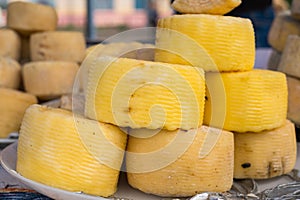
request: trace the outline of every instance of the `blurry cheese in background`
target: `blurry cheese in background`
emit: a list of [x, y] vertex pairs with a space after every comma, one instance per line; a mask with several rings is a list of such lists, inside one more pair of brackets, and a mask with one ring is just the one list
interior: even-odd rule
[[81, 63], [84, 58], [86, 45], [85, 44], [85, 39], [83, 33], [74, 31], [50, 31], [48, 32], [36, 33], [30, 36], [30, 43], [31, 61], [49, 61], [53, 60], [66, 61]]
[[20, 85], [21, 79], [21, 68], [20, 64], [16, 61], [10, 58], [2, 57], [0, 57], [0, 88], [3, 87], [7, 88], [18, 89]]
[[53, 99], [59, 97], [64, 94], [71, 94], [73, 90], [73, 85], [77, 72], [79, 68], [78, 64], [73, 62], [59, 61], [41, 61], [37, 62], [29, 62], [24, 65], [22, 70], [24, 87], [26, 92], [35, 95], [41, 100], [48, 100]]
[[31, 105], [37, 103], [37, 98], [33, 95], [29, 94], [19, 91], [11, 89], [4, 88], [0, 88], [0, 138], [6, 138], [10, 133], [14, 132], [18, 132], [26, 109]]
[[9, 57], [15, 60], [17, 60], [20, 58], [21, 42], [20, 37], [14, 30], [5, 28], [1, 28], [3, 29], [0, 29], [0, 56]]
[[58, 19], [57, 14], [54, 8], [50, 6], [39, 4], [32, 3], [28, 2], [23, 2], [17, 1], [8, 4], [7, 13], [7, 26], [10, 28], [15, 30], [22, 35], [30, 35], [31, 33], [43, 31], [48, 31], [55, 30], [57, 26], [57, 21]]

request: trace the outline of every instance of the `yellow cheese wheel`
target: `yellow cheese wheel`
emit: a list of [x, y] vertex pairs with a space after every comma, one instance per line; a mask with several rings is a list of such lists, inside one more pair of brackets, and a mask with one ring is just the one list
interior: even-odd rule
[[18, 62], [12, 59], [3, 57], [0, 57], [0, 87], [10, 88], [14, 89], [18, 89], [20, 84], [21, 78], [21, 67]]
[[269, 178], [282, 175], [288, 173], [294, 168], [296, 160], [296, 142], [295, 129], [294, 124], [287, 120], [286, 120], [283, 126], [272, 130], [255, 133], [251, 132], [245, 133], [234, 133], [234, 141], [235, 145], [234, 152], [234, 178], [247, 178], [262, 179]]
[[8, 4], [7, 13], [7, 26], [10, 28], [15, 30], [24, 35], [29, 35], [34, 32], [45, 31], [55, 30], [56, 29], [58, 17], [54, 8], [50, 6], [46, 5], [27, 2], [16, 1]]
[[53, 99], [60, 96], [64, 94], [68, 94], [72, 93], [74, 80], [75, 80], [76, 74], [79, 68], [78, 64], [73, 62], [57, 61], [41, 61], [39, 62], [34, 62], [26, 63], [23, 67], [22, 71], [23, 77], [23, 81], [26, 92], [36, 95], [40, 100], [46, 100]]
[[155, 56], [155, 61], [180, 64], [187, 64], [202, 68], [206, 71], [244, 71], [253, 69], [254, 65], [255, 51], [255, 46], [253, 25], [249, 19], [227, 16], [223, 16], [203, 14], [188, 14], [186, 15], [175, 15], [165, 18], [160, 19], [158, 22], [158, 28], [156, 34], [156, 46], [157, 50]]
[[0, 56], [9, 57], [13, 59], [18, 60], [20, 57], [21, 46], [21, 42], [20, 38], [16, 32], [10, 29], [6, 29], [2, 28], [4, 29], [0, 29]]
[[112, 125], [100, 123], [77, 115], [65, 110], [45, 107], [38, 105], [32, 105], [26, 112], [22, 124], [18, 143], [17, 162], [16, 170], [23, 176], [34, 181], [58, 188], [74, 192], [79, 192], [106, 197], [111, 195], [116, 191], [119, 173], [123, 158], [127, 137], [119, 128]]
[[[128, 181], [131, 186], [144, 192], [162, 196], [180, 197], [181, 196], [191, 196], [205, 191], [225, 192], [231, 188], [233, 179], [233, 159], [234, 152], [233, 133], [205, 126], [196, 129], [192, 129], [188, 131], [172, 131], [162, 130], [158, 133], [149, 135], [149, 131], [145, 129], [135, 130], [130, 130], [126, 157], [127, 175]], [[211, 151], [206, 156], [201, 157], [201, 150], [211, 134], [217, 134], [218, 137]]]
[[36, 33], [30, 36], [30, 49], [31, 57], [32, 61], [38, 61], [57, 60], [77, 62], [79, 63], [83, 60], [85, 53], [85, 41], [83, 33], [74, 31], [48, 31], [50, 32]]
[[101, 57], [95, 61], [90, 70], [86, 94], [85, 115], [90, 118], [104, 122], [114, 124], [123, 127], [156, 129], [157, 128], [164, 128], [170, 130], [174, 130], [180, 128], [187, 130], [191, 128], [196, 128], [202, 125], [204, 106], [205, 86], [204, 73], [202, 69], [189, 66], [154, 62], [123, 58]]
[[10, 133], [14, 132], [18, 132], [21, 124], [22, 119], [26, 109], [32, 104], [38, 103], [37, 102], [37, 100], [35, 96], [15, 90], [6, 88], [0, 88], [0, 138], [6, 138]]
[[[276, 128], [284, 124], [287, 114], [287, 86], [285, 74], [279, 72], [268, 70], [261, 70], [257, 69], [252, 71], [242, 72], [206, 73], [207, 93], [207, 100], [205, 104], [204, 124], [221, 128], [231, 131], [244, 132], [250, 131], [255, 132], [259, 132], [264, 130]], [[223, 85], [216, 85], [216, 81], [221, 78]]]

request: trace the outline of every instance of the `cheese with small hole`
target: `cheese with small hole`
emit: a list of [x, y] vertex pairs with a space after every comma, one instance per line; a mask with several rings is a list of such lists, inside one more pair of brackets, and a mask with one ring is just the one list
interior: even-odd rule
[[291, 13], [292, 17], [298, 20], [300, 20], [300, 0], [293, 0], [291, 6]]
[[84, 59], [85, 53], [85, 41], [83, 33], [74, 31], [50, 31], [48, 32], [36, 33], [30, 36], [30, 49], [31, 57], [32, 61], [45, 61], [56, 60], [76, 62], [80, 63]]
[[15, 90], [6, 88], [0, 88], [0, 131], [0, 138], [6, 138], [10, 133], [14, 132], [18, 132], [21, 124], [22, 119], [26, 109], [31, 105], [37, 103], [37, 100], [35, 96], [30, 94]]
[[300, 35], [300, 21], [296, 20], [291, 17], [291, 14], [288, 10], [287, 12], [283, 12], [278, 14], [273, 21], [270, 29], [268, 35], [268, 41], [271, 46], [276, 50], [280, 52], [282, 52], [284, 48], [287, 41], [288, 36], [291, 35]]
[[73, 62], [57, 61], [41, 61], [39, 62], [31, 62], [24, 65], [22, 70], [24, 87], [26, 92], [36, 95], [39, 99], [44, 100], [48, 100], [56, 98], [64, 94], [68, 94], [72, 93], [73, 89], [73, 85], [77, 72], [79, 68], [78, 64]]
[[299, 78], [300, 78], [300, 64], [299, 66], [300, 60], [300, 37], [296, 35], [289, 35], [284, 50], [282, 54], [282, 58], [281, 59], [278, 67], [278, 71], [280, 71], [292, 76]]
[[36, 32], [56, 30], [58, 18], [56, 12], [54, 8], [50, 6], [41, 4], [27, 2], [15, 1], [17, 2], [12, 2], [8, 4], [7, 13], [7, 26], [12, 29], [16, 30], [18, 32], [23, 35], [29, 35]]
[[12, 29], [8, 29], [2, 28], [4, 29], [0, 29], [0, 56], [9, 57], [13, 59], [17, 60], [20, 58], [21, 44], [20, 36], [13, 30]]
[[18, 62], [10, 58], [0, 57], [0, 88], [2, 87], [14, 89], [18, 89], [20, 85], [21, 79], [21, 67]]
[[127, 140], [127, 136], [117, 127], [110, 125], [87, 119], [79, 115], [75, 115], [69, 111], [61, 109], [50, 108], [38, 105], [33, 105], [27, 109], [21, 127], [18, 143], [17, 160], [16, 170], [19, 174], [28, 179], [53, 187], [73, 192], [82, 192], [86, 194], [108, 197], [116, 192], [118, 179]]
[[231, 131], [242, 132], [259, 132], [265, 130], [276, 128], [284, 124], [287, 114], [287, 102], [288, 94], [285, 74], [276, 71], [255, 69], [251, 71], [243, 72], [206, 73], [207, 94], [207, 98], [205, 105], [204, 124], [220, 128]]
[[287, 76], [288, 92], [288, 111], [287, 118], [289, 119], [293, 122], [298, 125], [300, 125], [300, 79], [292, 77]]
[[156, 34], [156, 46], [155, 61], [179, 64], [187, 64], [202, 68], [206, 71], [245, 71], [253, 69], [255, 56], [255, 46], [253, 25], [249, 19], [229, 16], [223, 16], [203, 14], [188, 14], [184, 15], [174, 15], [169, 17], [163, 18], [158, 21], [158, 28]]
[[204, 73], [202, 69], [189, 66], [146, 61], [125, 58], [99, 57], [90, 69], [86, 94], [85, 115], [89, 118], [103, 122], [110, 123], [123, 127], [156, 129], [163, 128], [170, 130], [174, 130], [180, 128], [187, 130], [191, 128], [196, 128], [202, 125], [204, 107], [205, 87], [205, 82]]
[[296, 142], [295, 129], [294, 124], [287, 120], [282, 126], [275, 129], [270, 130], [257, 133], [250, 132], [246, 133], [234, 133], [234, 178], [241, 179], [247, 178], [256, 179], [264, 179], [279, 176], [290, 172], [294, 168], [296, 160], [296, 155], [297, 149]]
[[[145, 129], [134, 130], [130, 130], [126, 158], [127, 174], [128, 182], [131, 186], [144, 192], [161, 196], [180, 197], [192, 196], [198, 193], [209, 191], [212, 192], [223, 192], [227, 191], [231, 188], [233, 179], [233, 160], [234, 150], [233, 133], [205, 126], [196, 129], [192, 129], [187, 131], [178, 130], [174, 131], [159, 130], [155, 133]], [[202, 146], [210, 134], [217, 134], [218, 136], [212, 149], [207, 156], [200, 157]]]
[[171, 5], [173, 9], [181, 13], [190, 14], [208, 14], [223, 15], [229, 12], [241, 4], [241, 0], [209, 0], [211, 1], [203, 0], [174, 0]]
[[282, 53], [279, 52], [274, 49], [273, 48], [270, 56], [268, 60], [267, 68], [270, 70], [274, 70], [275, 71], [277, 70], [281, 59]]

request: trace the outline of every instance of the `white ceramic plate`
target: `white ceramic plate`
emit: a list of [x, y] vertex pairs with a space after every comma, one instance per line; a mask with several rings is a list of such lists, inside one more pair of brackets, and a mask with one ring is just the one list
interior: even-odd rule
[[[22, 176], [16, 172], [17, 146], [17, 141], [4, 149], [1, 153], [0, 159], [2, 167], [11, 175], [16, 178], [16, 179], [30, 188], [36, 191], [49, 197], [57, 200], [61, 199], [62, 200], [70, 199], [75, 200], [106, 200], [112, 198], [104, 198], [97, 196], [93, 196], [80, 193], [71, 192], [55, 188], [33, 181]], [[118, 189], [114, 197], [122, 199], [139, 200], [158, 200], [162, 198], [160, 197], [146, 194], [132, 188], [126, 183], [126, 178], [123, 173], [120, 178]]]

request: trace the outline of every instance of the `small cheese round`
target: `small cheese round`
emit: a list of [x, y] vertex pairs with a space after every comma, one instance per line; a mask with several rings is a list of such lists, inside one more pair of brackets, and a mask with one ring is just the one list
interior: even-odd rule
[[23, 67], [22, 71], [23, 75], [23, 80], [26, 93], [27, 92], [35, 95], [42, 100], [46, 100], [53, 99], [60, 96], [64, 94], [68, 94], [72, 93], [74, 80], [75, 80], [76, 74], [79, 68], [78, 64], [73, 62], [57, 61], [43, 61], [39, 62], [34, 62], [26, 63]]
[[283, 126], [272, 130], [256, 133], [252, 132], [242, 133], [234, 133], [234, 141], [235, 145], [234, 152], [234, 178], [239, 178], [264, 179], [282, 175], [290, 172], [294, 168], [296, 161], [297, 148], [296, 143], [296, 137], [294, 124], [287, 120], [286, 120]]
[[[187, 131], [177, 130], [179, 131], [171, 131], [163, 130], [151, 136], [152, 133], [145, 129], [134, 130], [130, 130], [130, 135], [127, 146], [126, 162], [128, 183], [132, 186], [144, 192], [162, 196], [178, 197], [183, 196], [192, 196], [198, 193], [207, 191], [216, 192], [225, 192], [231, 188], [233, 179], [233, 160], [234, 150], [233, 133], [205, 126]], [[204, 148], [212, 149], [206, 154], [202, 154]]]
[[20, 57], [21, 45], [21, 41], [19, 35], [14, 31], [10, 29], [0, 29], [0, 56], [9, 57], [13, 59], [18, 60]]
[[14, 89], [18, 89], [20, 84], [21, 78], [21, 67], [18, 62], [12, 59], [3, 57], [0, 57], [0, 87], [10, 88]]
[[57, 21], [58, 19], [57, 14], [54, 8], [50, 6], [35, 3], [25, 2], [16, 1], [8, 4], [7, 13], [7, 27], [11, 28], [24, 35], [29, 35], [34, 32], [45, 31], [55, 30], [57, 26]]
[[33, 95], [29, 94], [15, 90], [6, 88], [0, 88], [0, 131], [0, 138], [6, 138], [10, 133], [14, 132], [18, 132], [21, 124], [22, 119], [26, 109], [32, 104], [38, 103], [37, 102], [37, 98]]
[[79, 32], [71, 31], [48, 31], [50, 32], [36, 33], [30, 36], [30, 45], [31, 57], [32, 61], [41, 61], [58, 60], [65, 61], [80, 62], [84, 59], [85, 53], [85, 41], [83, 33]]

